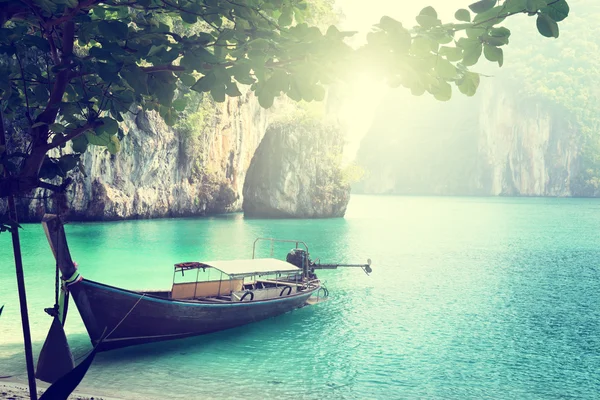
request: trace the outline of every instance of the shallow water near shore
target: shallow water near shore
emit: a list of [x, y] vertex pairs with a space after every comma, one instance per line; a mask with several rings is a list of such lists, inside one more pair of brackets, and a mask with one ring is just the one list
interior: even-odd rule
[[[358, 269], [319, 272], [331, 294], [328, 302], [232, 330], [176, 341], [135, 347], [99, 354], [80, 387], [88, 393], [131, 399], [299, 398], [303, 399], [424, 398], [463, 399], [467, 398], [526, 399], [553, 398], [597, 398], [600, 386], [600, 199], [399, 197], [353, 196], [345, 219], [322, 220], [246, 220], [239, 214], [208, 218], [68, 224], [66, 228], [71, 251], [84, 277], [128, 289], [170, 288], [175, 261], [250, 258], [255, 237], [273, 237], [306, 240], [312, 256], [326, 262], [364, 262], [368, 256], [373, 260], [373, 275], [367, 276]], [[54, 303], [54, 262], [40, 225], [28, 223], [22, 231], [25, 273], [35, 356], [39, 353], [51, 321], [42, 309]], [[26, 381], [10, 235], [0, 234], [0, 305], [6, 304], [0, 320], [0, 376], [12, 375], [12, 380]], [[75, 357], [83, 357], [92, 348], [75, 306], [71, 308], [65, 328]], [[261, 248], [262, 255], [269, 256], [269, 248]], [[274, 254], [284, 256], [286, 247]]]

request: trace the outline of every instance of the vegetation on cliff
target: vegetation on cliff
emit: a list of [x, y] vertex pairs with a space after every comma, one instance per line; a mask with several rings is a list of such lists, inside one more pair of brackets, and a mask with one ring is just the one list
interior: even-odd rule
[[[597, 111], [600, 107], [600, 97], [597, 93], [597, 89], [600, 85], [600, 75], [597, 58], [599, 58], [597, 37], [600, 33], [600, 26], [594, 23], [600, 16], [600, 4], [592, 0], [574, 0], [570, 1], [575, 11], [564, 25], [564, 31], [569, 39], [549, 42], [533, 39], [522, 46], [510, 48], [510, 60], [504, 75], [509, 76], [514, 86], [525, 102], [532, 100], [546, 104], [572, 123], [580, 133], [580, 144], [582, 161], [584, 165], [584, 176], [580, 176], [581, 194], [598, 195], [600, 187], [600, 118]], [[525, 36], [527, 27], [515, 20], [511, 27], [516, 35]]]

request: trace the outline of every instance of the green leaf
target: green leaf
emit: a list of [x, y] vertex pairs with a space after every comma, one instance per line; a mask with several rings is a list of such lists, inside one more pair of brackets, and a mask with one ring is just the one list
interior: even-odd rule
[[438, 75], [445, 80], [450, 80], [456, 77], [457, 74], [456, 67], [446, 59], [439, 57], [436, 64], [435, 70]]
[[434, 8], [430, 6], [424, 8], [420, 11], [419, 15], [428, 16], [435, 18], [439, 17], [438, 16], [438, 15]]
[[302, 100], [302, 94], [295, 78], [291, 80], [290, 87], [286, 94], [291, 99], [298, 102]]
[[212, 87], [210, 91], [212, 96], [215, 101], [216, 102], [221, 103], [225, 101], [226, 97], [226, 88], [225, 84], [219, 83]]
[[186, 98], [180, 98], [173, 101], [172, 106], [174, 109], [181, 112], [184, 111], [187, 105], [187, 101]]
[[113, 62], [99, 62], [95, 64], [95, 68], [101, 78], [108, 83], [117, 81], [119, 76], [117, 74], [119, 66]]
[[431, 16], [424, 15], [420, 15], [416, 17], [416, 19], [419, 25], [427, 29], [441, 25], [441, 21], [439, 19], [431, 17]]
[[232, 97], [238, 97], [242, 95], [236, 83], [232, 82], [229, 82], [227, 85], [226, 92], [227, 96]]
[[468, 28], [464, 31], [467, 35], [467, 37], [473, 39], [478, 38], [485, 34], [487, 32], [487, 28], [483, 28], [477, 27], [475, 28]]
[[251, 66], [246, 62], [238, 62], [226, 71], [232, 76], [239, 82], [243, 84], [249, 84], [249, 85], [253, 84], [255, 80], [250, 74], [251, 70]]
[[161, 71], [148, 74], [148, 90], [151, 95], [154, 95], [161, 105], [170, 105], [173, 99], [175, 88], [176, 77], [169, 71]]
[[181, 18], [185, 23], [190, 24], [195, 24], [197, 21], [197, 17], [196, 15], [185, 12], [181, 12], [180, 14]]
[[524, 12], [526, 9], [526, 4], [528, 0], [507, 0], [503, 5], [504, 8], [507, 13], [517, 13]]
[[550, 17], [546, 14], [539, 14], [536, 23], [537, 28], [540, 34], [546, 37], [550, 37], [557, 38], [559, 37], [559, 28], [557, 22]]
[[104, 19], [106, 15], [106, 11], [103, 7], [99, 6], [97, 6], [92, 9], [93, 15], [95, 17], [98, 19]]
[[325, 89], [323, 86], [319, 85], [315, 85], [312, 90], [314, 99], [316, 101], [323, 101], [325, 97], [326, 93]]
[[401, 22], [400, 22], [395, 19], [388, 16], [382, 16], [379, 23], [379, 27], [383, 30], [387, 32], [394, 32], [400, 30], [405, 30]]
[[32, 128], [36, 128], [46, 125], [48, 125], [44, 122], [36, 122], [38, 123], [34, 123], [31, 127]]
[[14, 55], [16, 50], [15, 46], [2, 46], [4, 45], [0, 46], [0, 54], [5, 54], [10, 57], [10, 56]]
[[110, 140], [106, 147], [111, 154], [115, 154], [119, 152], [120, 150], [120, 143], [119, 139], [115, 136], [111, 136]]
[[103, 20], [98, 23], [98, 29], [102, 35], [105, 39], [114, 40], [123, 40], [127, 38], [128, 34], [128, 28], [127, 24], [119, 21], [114, 20], [106, 21], [108, 20]]
[[291, 7], [286, 7], [278, 19], [278, 24], [281, 26], [285, 27], [291, 25], [293, 21], [293, 11]]
[[559, 1], [548, 5], [548, 6], [541, 9], [541, 12], [548, 15], [552, 19], [557, 22], [564, 20], [569, 14], [570, 9], [568, 4], [566, 0], [559, 0]]
[[466, 71], [462, 80], [457, 82], [459, 90], [464, 94], [468, 96], [473, 96], [476, 92], [480, 82], [480, 77], [478, 74]]
[[189, 87], [193, 86], [196, 82], [196, 80], [193, 75], [187, 74], [186, 75], [185, 73], [178, 76], [180, 80], [184, 85]]
[[70, 155], [65, 155], [59, 158], [58, 161], [58, 166], [62, 171], [64, 176], [67, 172], [68, 172], [74, 169], [78, 164], [80, 159], [80, 155], [78, 154], [68, 154]]
[[28, 47], [37, 47], [39, 50], [44, 51], [50, 51], [50, 46], [47, 40], [42, 37], [33, 35], [26, 35], [23, 39], [23, 43]]
[[148, 85], [147, 81], [148, 75], [137, 66], [135, 65], [128, 65], [121, 70], [120, 73], [121, 76], [134, 91], [137, 95], [143, 95], [148, 94]]
[[476, 64], [480, 57], [482, 53], [482, 43], [477, 40], [472, 40], [464, 38], [461, 38], [458, 43], [459, 46], [463, 48], [463, 59], [462, 64], [466, 66], [471, 66]]
[[86, 135], [80, 135], [72, 140], [72, 148], [74, 152], [79, 153], [83, 153], [87, 150], [88, 144], [88, 140]]
[[39, 173], [39, 177], [43, 179], [53, 179], [58, 176], [64, 176], [63, 172], [58, 166], [58, 164], [55, 158], [51, 158], [46, 155], [43, 162]]
[[206, 75], [200, 78], [191, 88], [193, 90], [201, 93], [210, 91], [216, 82], [217, 80], [215, 74], [211, 71]]
[[499, 28], [494, 28], [490, 29], [489, 34], [489, 36], [498, 37], [506, 37], [506, 38], [510, 37], [511, 33], [512, 32], [508, 29], [504, 27], [497, 27]]
[[52, 2], [48, 0], [33, 0], [33, 4], [34, 2], [40, 8], [47, 13], [50, 14], [54, 13], [57, 9], [57, 5]]
[[480, 13], [473, 18], [473, 23], [477, 24], [481, 27], [490, 27], [497, 24], [503, 22], [507, 14], [508, 14], [506, 10], [503, 6], [497, 6], [487, 11]]
[[177, 123], [178, 115], [176, 111], [175, 111], [173, 107], [165, 106], [161, 105], [159, 108], [159, 114], [163, 119], [167, 125], [168, 126], [173, 126]]
[[61, 133], [65, 132], [65, 126], [59, 123], [54, 123], [50, 125], [49, 126], [49, 130], [54, 133]]
[[184, 67], [189, 71], [194, 70], [200, 71], [204, 69], [204, 63], [214, 63], [219, 62], [215, 55], [211, 53], [202, 47], [198, 47], [187, 51], [184, 56], [181, 60], [180, 65]]
[[422, 9], [420, 13], [416, 18], [417, 22], [424, 28], [430, 28], [441, 25], [441, 21], [437, 17], [437, 13], [433, 7], [429, 6]]
[[503, 63], [503, 50], [500, 48], [490, 45], [485, 44], [487, 45], [484, 45], [484, 55], [486, 59], [492, 62], [498, 62], [499, 67], [502, 67]]
[[537, 12], [538, 10], [547, 6], [547, 1], [545, 0], [527, 0], [526, 3], [526, 10], [529, 12]]
[[268, 91], [266, 90], [262, 90], [258, 95], [258, 100], [261, 107], [265, 108], [269, 108], [273, 105], [274, 99], [274, 95]]
[[108, 146], [111, 136], [110, 134], [96, 130], [95, 134], [86, 130], [85, 135], [89, 144], [99, 146]]
[[277, 69], [272, 75], [267, 82], [268, 89], [274, 94], [278, 96], [281, 91], [287, 92], [290, 84], [290, 78], [288, 74], [282, 69]]
[[462, 60], [463, 56], [463, 49], [462, 49], [458, 47], [450, 47], [444, 46], [440, 48], [439, 54], [445, 57], [448, 61], [455, 62]]
[[96, 132], [101, 133], [106, 133], [110, 135], [115, 135], [118, 131], [118, 123], [115, 119], [108, 117], [103, 117], [98, 120], [102, 121], [102, 125], [96, 128]]
[[35, 101], [40, 104], [41, 104], [45, 103], [48, 99], [49, 97], [49, 93], [45, 85], [41, 84], [37, 84], [33, 89], [35, 97]]
[[153, 44], [148, 52], [147, 57], [150, 57], [154, 55], [166, 47], [165, 45], [161, 45], [157, 46]]
[[488, 44], [495, 46], [502, 46], [508, 44], [511, 33], [509, 29], [502, 27], [497, 28], [491, 28], [487, 35], [482, 38]]
[[458, 21], [470, 22], [471, 18], [469, 11], [465, 9], [460, 9], [456, 11], [455, 15], [455, 19], [460, 20]]
[[442, 81], [438, 83], [438, 85], [434, 88], [433, 89], [433, 93], [435, 98], [440, 101], [447, 101], [451, 99], [452, 95], [452, 89], [450, 84], [444, 81]]
[[271, 44], [268, 39], [261, 38], [257, 38], [248, 42], [248, 45], [251, 50], [258, 50], [262, 52], [263, 51], [268, 49], [271, 45]]
[[470, 5], [469, 6], [469, 7], [473, 13], [479, 14], [487, 11], [493, 9], [496, 4], [497, 0], [481, 0], [477, 2]]
[[433, 51], [437, 51], [438, 44], [427, 38], [422, 36], [418, 36], [412, 41], [411, 50], [412, 53], [419, 56], [425, 56], [429, 55]]

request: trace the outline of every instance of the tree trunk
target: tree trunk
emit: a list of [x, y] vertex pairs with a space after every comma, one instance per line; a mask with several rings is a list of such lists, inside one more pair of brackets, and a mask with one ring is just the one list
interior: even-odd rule
[[[13, 227], [11, 231], [18, 289], [24, 341], [25, 354], [28, 378], [30, 396], [31, 400], [37, 400], [37, 393], [34, 368], [30, 330], [25, 287], [19, 232], [17, 227]], [[12, 194], [8, 196], [8, 204], [9, 218], [16, 223], [18, 219], [14, 197]], [[2, 111], [0, 109], [0, 145], [6, 146], [5, 130]], [[5, 179], [9, 177], [8, 169], [4, 168], [4, 173]], [[6, 147], [4, 151], [9, 151]]]

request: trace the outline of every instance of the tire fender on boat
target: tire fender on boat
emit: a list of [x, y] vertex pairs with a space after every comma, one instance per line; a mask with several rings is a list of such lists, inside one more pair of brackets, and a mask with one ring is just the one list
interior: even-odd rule
[[292, 294], [291, 293], [291, 289], [292, 290], [291, 286], [287, 286], [285, 287], [281, 290], [279, 297], [280, 295], [280, 297], [284, 296], [284, 292], [285, 292], [287, 288], [288, 290], [287, 296], [288, 295]]
[[242, 302], [249, 294], [250, 296], [249, 302], [250, 300], [251, 302], [254, 298], [254, 293], [251, 291], [246, 291], [242, 297], [241, 297], [239, 301]]

